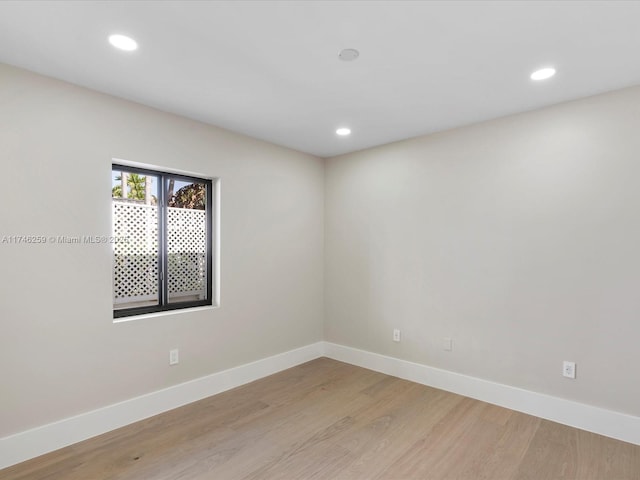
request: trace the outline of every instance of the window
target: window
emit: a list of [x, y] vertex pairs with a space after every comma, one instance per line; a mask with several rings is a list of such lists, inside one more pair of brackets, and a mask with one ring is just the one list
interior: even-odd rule
[[112, 168], [113, 286], [113, 306], [114, 318], [198, 306], [212, 305], [212, 285], [215, 279], [212, 273], [212, 243], [213, 185], [211, 180], [183, 175], [114, 164]]

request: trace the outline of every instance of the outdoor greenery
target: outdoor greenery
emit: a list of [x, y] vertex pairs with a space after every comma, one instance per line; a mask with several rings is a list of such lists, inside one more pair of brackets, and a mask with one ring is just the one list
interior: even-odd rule
[[[127, 176], [127, 183], [129, 191], [128, 190], [127, 198], [131, 199], [144, 201], [146, 197], [146, 177], [135, 173], [129, 173]], [[112, 198], [123, 198], [121, 185], [117, 185], [112, 188]], [[122, 175], [116, 177], [116, 181], [122, 181]]]
[[[206, 206], [206, 190], [204, 185], [199, 183], [195, 183], [184, 186], [174, 193], [174, 180], [170, 179], [167, 195], [169, 207], [182, 208], [200, 210], [205, 210]], [[147, 182], [146, 176], [130, 172], [127, 176], [127, 185], [128, 187], [127, 198], [131, 200], [146, 201], [146, 188]], [[112, 187], [112, 198], [123, 198], [121, 184]], [[157, 198], [153, 194], [149, 202], [153, 205], [157, 205]], [[120, 175], [115, 178], [116, 181], [122, 182], [122, 176]]]
[[206, 204], [206, 190], [204, 184], [194, 183], [185, 186], [179, 189], [174, 195], [169, 198], [168, 207], [174, 207], [201, 210], [205, 210]]

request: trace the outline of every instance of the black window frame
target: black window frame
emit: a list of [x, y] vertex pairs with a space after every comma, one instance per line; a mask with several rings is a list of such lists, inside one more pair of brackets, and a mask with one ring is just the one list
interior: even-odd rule
[[[216, 279], [213, 269], [213, 212], [214, 182], [210, 179], [183, 174], [133, 166], [113, 162], [111, 171], [121, 171], [157, 177], [159, 185], [157, 202], [158, 208], [158, 305], [153, 305], [127, 308], [113, 309], [113, 318], [115, 319], [147, 314], [192, 308], [213, 305], [213, 284]], [[202, 300], [169, 303], [168, 292], [168, 277], [166, 273], [168, 269], [167, 220], [168, 210], [166, 194], [169, 178], [192, 183], [200, 183], [205, 185], [206, 209], [206, 258], [207, 274], [206, 299]]]

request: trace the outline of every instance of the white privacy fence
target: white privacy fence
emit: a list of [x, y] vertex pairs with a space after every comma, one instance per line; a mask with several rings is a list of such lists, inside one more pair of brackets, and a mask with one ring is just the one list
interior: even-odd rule
[[[118, 240], [114, 245], [113, 279], [114, 285], [114, 304], [123, 304], [158, 299], [158, 206], [113, 199], [112, 203], [113, 235]], [[171, 300], [186, 297], [205, 298], [206, 286], [206, 211], [168, 207], [167, 214], [168, 293]]]

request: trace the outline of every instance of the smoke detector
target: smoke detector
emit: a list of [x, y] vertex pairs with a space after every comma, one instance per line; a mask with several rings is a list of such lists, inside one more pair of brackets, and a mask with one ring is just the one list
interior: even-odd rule
[[345, 61], [352, 61], [358, 58], [359, 54], [358, 50], [350, 48], [346, 49], [343, 49], [339, 54], [339, 59]]

